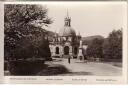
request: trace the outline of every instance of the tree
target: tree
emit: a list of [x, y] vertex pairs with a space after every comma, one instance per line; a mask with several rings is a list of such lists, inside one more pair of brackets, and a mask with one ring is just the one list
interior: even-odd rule
[[103, 46], [104, 50], [103, 48], [104, 53], [104, 56], [106, 56], [106, 58], [113, 59], [122, 59], [122, 30], [113, 30], [109, 35], [107, 39], [106, 38], [106, 42], [104, 42]]
[[[4, 26], [4, 35], [5, 33], [4, 41], [5, 53], [9, 54], [8, 57], [13, 58], [25, 58], [34, 56], [36, 55], [32, 53], [34, 53], [40, 49], [41, 49], [40, 47], [42, 44], [43, 43], [43, 46], [47, 45], [49, 45], [42, 42], [45, 42], [46, 41], [45, 36], [47, 31], [43, 29], [47, 26], [52, 23], [51, 19], [47, 16], [47, 8], [42, 6], [36, 5], [31, 5], [25, 4], [27, 5], [19, 4], [8, 4], [4, 6], [4, 13], [5, 11], [4, 18], [5, 21]], [[49, 49], [48, 47], [47, 49]]]
[[104, 39], [99, 39], [95, 38], [95, 40], [94, 38], [92, 42], [87, 48], [87, 55], [90, 56], [97, 58], [102, 58], [103, 56], [102, 48], [103, 40]]

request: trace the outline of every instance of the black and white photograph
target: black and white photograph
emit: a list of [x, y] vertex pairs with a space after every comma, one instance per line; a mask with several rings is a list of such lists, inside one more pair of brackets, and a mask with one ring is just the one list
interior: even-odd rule
[[110, 3], [98, 2], [92, 3], [94, 2], [79, 3], [79, 2], [72, 4], [72, 2], [60, 2], [56, 3], [52, 3], [28, 4], [30, 3], [24, 4], [4, 4], [4, 76], [93, 76], [123, 76], [123, 57], [124, 59], [123, 50], [123, 30], [126, 29], [125, 21], [126, 11], [126, 5], [123, 3], [115, 3], [117, 2]]

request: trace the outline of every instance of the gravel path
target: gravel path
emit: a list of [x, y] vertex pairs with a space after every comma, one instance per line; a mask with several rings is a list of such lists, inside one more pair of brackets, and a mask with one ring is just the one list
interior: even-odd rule
[[77, 62], [79, 61], [75, 59], [71, 59], [71, 63], [69, 65], [68, 60], [69, 59], [62, 59], [62, 61], [50, 62], [53, 64], [59, 64], [65, 66], [65, 68], [67, 68], [69, 72], [70, 73], [62, 74], [58, 74], [61, 75], [88, 75], [103, 76], [120, 76], [122, 72], [122, 68], [121, 67], [117, 67], [107, 63], [93, 62], [89, 62], [85, 63], [81, 62]]

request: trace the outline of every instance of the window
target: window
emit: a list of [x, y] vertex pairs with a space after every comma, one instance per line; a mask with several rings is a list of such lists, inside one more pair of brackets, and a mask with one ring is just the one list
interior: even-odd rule
[[59, 54], [59, 47], [56, 47], [56, 54]]

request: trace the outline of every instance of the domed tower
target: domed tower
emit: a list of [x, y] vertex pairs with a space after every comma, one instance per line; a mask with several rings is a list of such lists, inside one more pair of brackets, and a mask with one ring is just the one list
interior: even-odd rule
[[75, 31], [71, 26], [71, 16], [70, 18], [67, 12], [67, 15], [64, 20], [65, 23], [63, 28], [61, 28], [59, 32], [59, 36], [64, 37], [69, 37], [70, 36], [71, 37], [76, 36], [76, 32]]
[[70, 18], [67, 11], [67, 15], [64, 19], [64, 27], [62, 27], [59, 31], [59, 36], [61, 39], [61, 43], [63, 44], [61, 44], [63, 48], [63, 55], [68, 55], [72, 56], [73, 55], [73, 51], [74, 47], [73, 44], [76, 37], [76, 32], [75, 31], [71, 26], [71, 16]]

